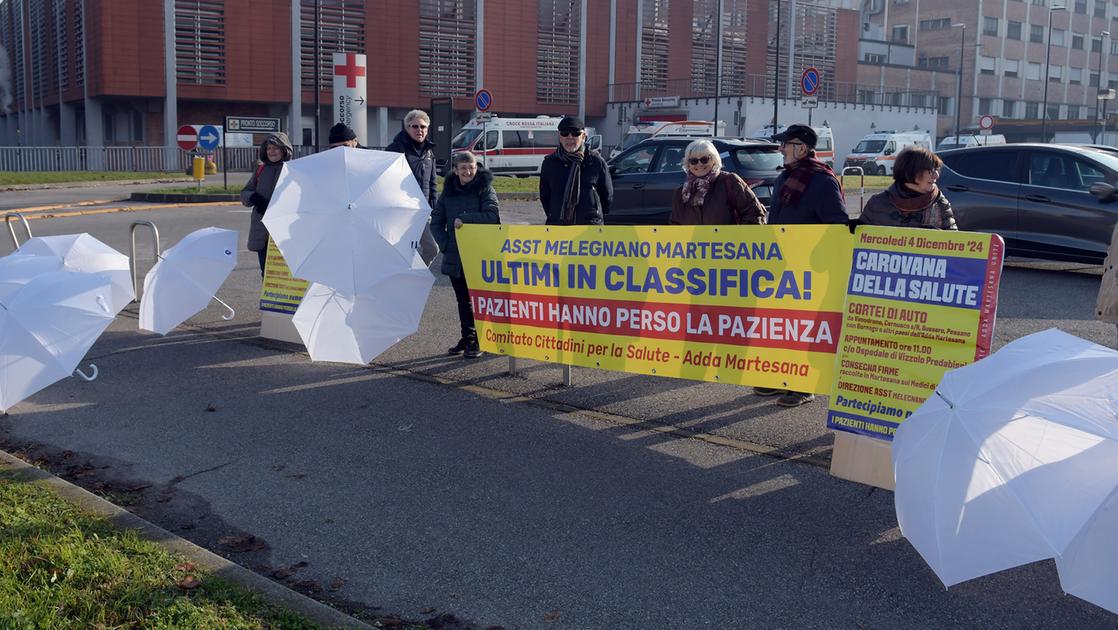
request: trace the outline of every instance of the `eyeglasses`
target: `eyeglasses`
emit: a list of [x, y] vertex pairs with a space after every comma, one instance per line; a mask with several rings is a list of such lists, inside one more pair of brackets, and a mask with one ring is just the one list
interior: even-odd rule
[[411, 124], [409, 128], [416, 129], [427, 129], [428, 125], [415, 124]]
[[697, 158], [693, 157], [688, 159], [690, 165], [707, 164], [711, 161], [710, 156], [703, 156]]
[[806, 144], [802, 142], [781, 142], [780, 145], [782, 148], [788, 146], [796, 147], [797, 146], [806, 146]]
[[579, 137], [583, 131], [579, 130], [575, 131], [571, 130], [566, 131], [559, 131], [559, 135], [562, 137]]

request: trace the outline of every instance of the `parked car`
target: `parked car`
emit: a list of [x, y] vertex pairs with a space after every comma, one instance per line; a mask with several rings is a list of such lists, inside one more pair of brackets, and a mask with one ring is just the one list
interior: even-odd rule
[[945, 163], [938, 184], [953, 205], [959, 229], [999, 233], [1005, 239], [1008, 254], [1047, 259], [1098, 264], [1104, 260], [1112, 231], [1118, 219], [1118, 155], [1097, 149], [1059, 145], [1021, 143], [949, 150], [939, 154]]
[[[694, 139], [682, 138], [652, 138], [630, 148], [608, 162], [615, 191], [610, 213], [604, 218], [607, 224], [633, 225], [650, 224], [666, 224], [670, 216], [673, 194], [685, 181], [686, 175], [682, 168], [682, 161], [686, 147]], [[773, 185], [783, 163], [777, 144], [765, 141], [712, 138], [712, 142], [719, 153], [725, 170], [735, 172], [742, 177], [765, 206], [770, 204]]]

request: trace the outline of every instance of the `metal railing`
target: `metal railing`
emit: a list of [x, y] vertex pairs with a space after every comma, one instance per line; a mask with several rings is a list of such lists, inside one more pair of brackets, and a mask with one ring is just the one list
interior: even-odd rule
[[[191, 167], [194, 153], [185, 152], [176, 147], [171, 148], [158, 146], [129, 146], [125, 147], [0, 147], [0, 171], [18, 172], [39, 171], [89, 171], [186, 173]], [[252, 171], [258, 163], [259, 147], [233, 147], [227, 149], [229, 171]], [[218, 149], [212, 153], [219, 170], [225, 170], [225, 161], [222, 150]], [[302, 157], [314, 153], [314, 147], [295, 146], [295, 157]]]
[[[827, 84], [819, 95], [819, 100], [840, 103], [904, 107], [937, 108], [939, 93], [934, 90], [907, 90], [883, 89], [880, 85], [836, 82]], [[609, 102], [637, 101], [651, 97], [713, 98], [715, 93], [708, 86], [690, 79], [674, 79], [663, 82], [619, 83], [609, 84]], [[759, 97], [772, 97], [773, 79], [771, 75], [742, 75], [734, 78], [733, 82], [723, 82], [721, 97], [728, 98], [740, 96]], [[797, 89], [791, 89], [782, 79], [780, 99], [800, 99], [800, 94]]]

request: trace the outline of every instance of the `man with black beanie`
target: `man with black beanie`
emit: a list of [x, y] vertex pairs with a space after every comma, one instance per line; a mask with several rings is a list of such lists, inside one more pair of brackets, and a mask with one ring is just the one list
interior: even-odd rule
[[613, 193], [611, 177], [605, 161], [598, 152], [586, 146], [585, 126], [579, 117], [569, 116], [562, 119], [559, 124], [559, 146], [555, 152], [545, 157], [541, 169], [539, 192], [548, 225], [600, 225], [604, 223], [603, 216], [609, 212]]
[[329, 136], [329, 142], [330, 148], [341, 146], [345, 146], [357, 148], [365, 148], [358, 144], [355, 132], [349, 127], [340, 121], [330, 129]]

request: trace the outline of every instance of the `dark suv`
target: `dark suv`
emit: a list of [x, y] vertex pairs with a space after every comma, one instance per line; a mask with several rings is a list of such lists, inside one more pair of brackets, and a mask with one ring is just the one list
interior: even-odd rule
[[[631, 225], [650, 224], [667, 224], [670, 216], [673, 194], [685, 181], [686, 175], [681, 166], [686, 146], [695, 138], [652, 138], [630, 148], [608, 162], [615, 191], [610, 213], [604, 217], [607, 224]], [[777, 144], [765, 141], [712, 138], [712, 142], [720, 155], [724, 169], [735, 172], [752, 187], [753, 191], [765, 206], [769, 207], [773, 185], [783, 163]]]
[[1118, 215], [1118, 197], [1114, 194], [1118, 183], [1118, 156], [1111, 152], [1085, 147], [1022, 143], [949, 150], [939, 154], [945, 163], [938, 184], [952, 204], [959, 229], [999, 233], [1006, 242], [1008, 254], [1039, 258], [1096, 264], [1104, 259]]

